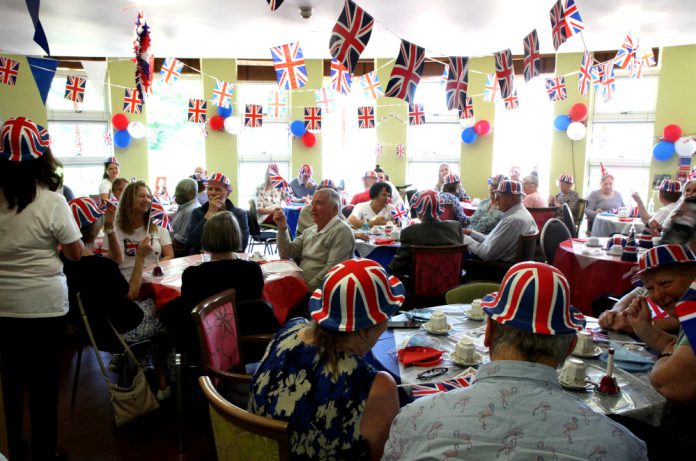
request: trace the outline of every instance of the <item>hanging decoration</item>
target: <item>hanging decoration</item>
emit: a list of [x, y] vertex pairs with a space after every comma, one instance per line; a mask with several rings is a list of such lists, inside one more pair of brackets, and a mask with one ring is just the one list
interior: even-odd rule
[[134, 114], [141, 114], [143, 105], [143, 101], [138, 95], [137, 89], [130, 88], [126, 88], [124, 92], [123, 111]]
[[271, 91], [268, 97], [267, 106], [265, 114], [268, 119], [283, 119], [287, 117], [288, 111], [288, 94], [284, 91]]
[[212, 101], [211, 101], [213, 105], [226, 108], [231, 107], [232, 103], [234, 85], [230, 82], [223, 81], [218, 79], [216, 79], [215, 87], [213, 91]]
[[415, 94], [416, 89], [420, 81], [424, 65], [425, 55], [425, 49], [402, 39], [399, 54], [392, 69], [389, 81], [385, 95], [389, 97], [401, 98], [410, 104]]
[[358, 78], [357, 80], [366, 96], [373, 99], [376, 99], [383, 96], [384, 94], [379, 81], [376, 71], [372, 71]]
[[335, 106], [335, 92], [332, 88], [324, 87], [318, 90], [315, 90], [315, 98], [317, 106], [321, 108], [323, 112], [328, 114]]
[[604, 102], [609, 102], [613, 97], [615, 89], [615, 81], [614, 66], [612, 61], [609, 61], [601, 65], [602, 69], [601, 76], [601, 91], [603, 98]]
[[231, 105], [229, 107], [225, 108], [226, 107], [217, 106], [217, 114], [224, 119], [232, 115], [233, 111], [233, 109]]
[[170, 84], [176, 82], [181, 75], [183, 68], [183, 63], [175, 58], [167, 57], [164, 61], [160, 70], [159, 77], [159, 81], [166, 84]]
[[540, 75], [541, 67], [541, 56], [539, 50], [539, 43], [536, 28], [523, 39], [524, 53], [524, 66], [523, 70], [525, 82], [529, 82], [533, 78]]
[[404, 149], [404, 144], [397, 144], [396, 147], [396, 157], [399, 159], [403, 159], [404, 157], [405, 147]]
[[245, 121], [244, 126], [251, 128], [258, 128], [262, 127], [263, 119], [263, 109], [262, 105], [252, 104], [247, 104], [245, 112]]
[[519, 101], [516, 90], [513, 90], [513, 93], [503, 99], [506, 111], [507, 110], [513, 110], [519, 108]]
[[114, 146], [121, 149], [127, 148], [131, 142], [131, 137], [127, 130], [119, 130], [114, 133]]
[[638, 38], [634, 36], [632, 32], [628, 32], [620, 49], [618, 50], [613, 62], [615, 66], [621, 69], [631, 69], [635, 64], [637, 52], [639, 45]]
[[594, 61], [593, 56], [588, 52], [584, 52], [579, 71], [578, 86], [578, 91], [583, 97], [588, 98], [591, 86], [593, 81], [597, 80], [596, 69], [593, 65]]
[[374, 107], [370, 106], [362, 106], [358, 108], [358, 127], [361, 129], [367, 129], [375, 127], [375, 120]]
[[696, 140], [690, 137], [680, 137], [675, 143], [675, 150], [680, 157], [685, 157], [690, 158], [696, 151]]
[[575, 103], [570, 109], [568, 114], [570, 118], [573, 122], [581, 122], [586, 120], [589, 114], [588, 108], [586, 104], [582, 103]]
[[373, 17], [366, 12], [350, 0], [346, 0], [344, 8], [335, 25], [332, 31], [329, 43], [329, 49], [331, 56], [339, 62], [352, 74], [360, 56], [369, 41], [374, 23]]
[[552, 32], [552, 38], [554, 49], [557, 51], [561, 44], [562, 44], [567, 40], [568, 36], [566, 28], [566, 25], [563, 13], [563, 6], [561, 0], [557, 0], [549, 12]]
[[306, 131], [305, 123], [300, 120], [296, 120], [290, 123], [290, 130], [293, 136], [298, 137], [300, 137], [304, 135]]
[[584, 138], [586, 134], [586, 126], [581, 122], [571, 122], [568, 126], [566, 131], [568, 138], [574, 141], [578, 141]]
[[351, 75], [345, 67], [335, 59], [332, 59], [330, 69], [332, 89], [339, 93], [346, 95], [350, 92], [351, 80]]
[[478, 135], [484, 135], [488, 134], [491, 130], [491, 123], [486, 120], [481, 120], [474, 125], [474, 129]]
[[378, 163], [383, 151], [383, 144], [379, 143], [378, 142], [375, 146], [375, 155]]
[[314, 133], [307, 131], [302, 137], [301, 139], [303, 144], [307, 147], [313, 147], [316, 143], [316, 136]]
[[145, 137], [147, 132], [145, 125], [139, 121], [135, 121], [128, 124], [127, 130], [130, 136], [134, 139], [141, 139]]
[[104, 132], [104, 143], [105, 147], [111, 146], [113, 143], [113, 138], [111, 133], [107, 127]]
[[509, 97], [514, 92], [514, 70], [513, 68], [511, 51], [508, 49], [503, 51], [494, 53], [496, 64], [495, 63], [496, 73], [496, 77], [502, 98], [504, 99]]
[[50, 50], [46, 35], [39, 17], [40, 4], [40, 0], [25, 0], [32, 23], [35, 29], [33, 37], [34, 42], [38, 44], [45, 52], [47, 56], [50, 56]]
[[461, 136], [462, 141], [467, 144], [471, 144], [476, 140], [478, 135], [473, 127], [468, 127], [463, 130]]
[[456, 109], [460, 111], [465, 109], [468, 87], [468, 57], [449, 57], [449, 62], [446, 68], [448, 76], [446, 82], [445, 88], [447, 108], [450, 110]]
[[566, 87], [565, 80], [563, 76], [555, 76], [557, 77], [547, 78], [545, 80], [546, 91], [549, 97], [550, 101], [559, 101], [567, 99], [567, 92]]
[[489, 102], [497, 102], [499, 99], [498, 84], [494, 74], [486, 74], [486, 82], [484, 87], [483, 96], [484, 101]]
[[14, 86], [16, 84], [19, 68], [19, 61], [4, 57], [0, 57], [0, 83], [10, 86]]
[[559, 131], [566, 131], [571, 122], [571, 118], [567, 115], [563, 114], [556, 116], [554, 120], [554, 128]]
[[83, 103], [84, 97], [86, 86], [86, 79], [81, 77], [75, 76], [67, 76], [66, 81], [66, 86], [64, 98], [71, 101], [78, 103]]
[[565, 0], [565, 4], [563, 10], [563, 17], [565, 24], [565, 30], [567, 38], [580, 33], [584, 30], [584, 24], [578, 9], [575, 3], [575, 0]]
[[271, 52], [277, 79], [280, 88], [286, 90], [294, 90], [306, 86], [308, 81], [307, 73], [302, 51], [298, 42], [277, 46], [271, 48]]
[[266, 0], [272, 12], [279, 8], [282, 4], [284, 0]]
[[[30, 57], [32, 56], [27, 56], [26, 58], [30, 68], [44, 105], [46, 104], [47, 97], [53, 81], [54, 76], [56, 72], [59, 61], [53, 59]], [[8, 77], [3, 78], [0, 72], [0, 80], [3, 80]], [[11, 79], [12, 70], [10, 68], [9, 75]], [[14, 80], [7, 84], [14, 85]], [[13, 68], [16, 72], [17, 67]], [[15, 79], [17, 74], [15, 73]]]
[[75, 155], [78, 156], [82, 156], [82, 149], [83, 145], [81, 141], [81, 135], [79, 125], [75, 125], [75, 135], [74, 133], [75, 140]]
[[304, 118], [305, 122], [306, 130], [317, 131], [321, 130], [322, 114], [322, 109], [318, 107], [306, 107], [304, 110]]
[[150, 28], [145, 19], [143, 11], [139, 9], [135, 24], [135, 34], [134, 47], [136, 66], [135, 82], [138, 96], [144, 103], [146, 94], [150, 94], [152, 87], [152, 78], [154, 63], [154, 57], [150, 52]]
[[117, 130], [123, 130], [127, 129], [129, 122], [128, 117], [123, 113], [117, 113], [112, 116], [112, 123], [113, 127]]
[[193, 123], [205, 123], [206, 119], [206, 115], [207, 101], [203, 99], [189, 99], [188, 110], [188, 117], [187, 121]]
[[216, 116], [212, 116], [209, 120], [208, 123], [211, 129], [217, 131], [223, 131], [224, 127], [224, 123], [225, 119], [222, 116], [218, 115], [214, 115]]
[[224, 128], [227, 133], [235, 135], [240, 133], [243, 125], [241, 119], [237, 117], [229, 117], [225, 118], [224, 123]]
[[425, 124], [425, 113], [422, 104], [414, 104], [409, 106], [409, 125], [418, 125]]
[[459, 118], [462, 119], [473, 119], [474, 117], [473, 101], [472, 97], [467, 97], [464, 109], [459, 112]]

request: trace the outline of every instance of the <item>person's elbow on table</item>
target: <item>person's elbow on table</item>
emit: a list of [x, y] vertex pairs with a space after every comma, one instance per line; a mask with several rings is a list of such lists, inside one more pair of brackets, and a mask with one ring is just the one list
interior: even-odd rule
[[671, 355], [665, 356], [658, 358], [650, 375], [650, 382], [657, 391], [668, 399], [676, 402], [689, 403], [696, 401], [696, 386], [693, 384], [696, 377], [696, 357], [692, 348], [688, 345], [684, 345], [675, 347]]

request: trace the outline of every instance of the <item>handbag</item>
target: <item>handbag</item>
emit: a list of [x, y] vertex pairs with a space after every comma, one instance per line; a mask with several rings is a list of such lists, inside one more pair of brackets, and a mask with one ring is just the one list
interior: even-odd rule
[[80, 298], [78, 293], [78, 302], [85, 326], [111, 396], [111, 401], [114, 414], [115, 425], [120, 427], [139, 417], [149, 413], [159, 408], [159, 404], [148, 384], [143, 367], [122, 337], [109, 321], [108, 323], [130, 358], [136, 365], [138, 370], [131, 385], [127, 387], [114, 384], [109, 377], [107, 370], [103, 362]]

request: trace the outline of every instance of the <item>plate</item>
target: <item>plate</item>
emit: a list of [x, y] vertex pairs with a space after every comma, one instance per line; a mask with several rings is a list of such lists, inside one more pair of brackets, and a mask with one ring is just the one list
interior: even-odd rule
[[485, 319], [486, 315], [483, 313], [479, 316], [475, 316], [471, 314], [467, 311], [465, 314], [469, 320], [476, 321], [482, 321]]
[[589, 382], [586, 381], [582, 384], [575, 384], [565, 383], [563, 380], [562, 382], [559, 378], [559, 382], [562, 388], [569, 390], [588, 390], [592, 388], [593, 384]]
[[453, 327], [449, 324], [447, 324], [447, 328], [446, 329], [438, 330], [431, 329], [430, 322], [425, 322], [427, 323], [422, 324], [423, 329], [424, 329], [429, 333], [435, 335], [447, 335], [449, 332]]
[[602, 353], [602, 349], [598, 346], [594, 345], [593, 348], [592, 352], [588, 354], [582, 354], [573, 350], [572, 355], [583, 358], [593, 358], [597, 357]]
[[475, 350], [474, 355], [474, 361], [470, 362], [463, 362], [456, 359], [454, 353], [448, 353], [448, 357], [455, 365], [462, 366], [470, 366], [482, 364], [486, 357], [481, 353]]

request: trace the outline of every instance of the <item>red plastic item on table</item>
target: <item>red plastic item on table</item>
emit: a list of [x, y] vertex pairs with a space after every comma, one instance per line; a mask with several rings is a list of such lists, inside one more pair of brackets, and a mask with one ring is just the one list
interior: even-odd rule
[[443, 351], [428, 347], [422, 346], [409, 346], [398, 351], [397, 355], [400, 362], [406, 366], [412, 365], [417, 366], [431, 366], [439, 363], [442, 359]]

